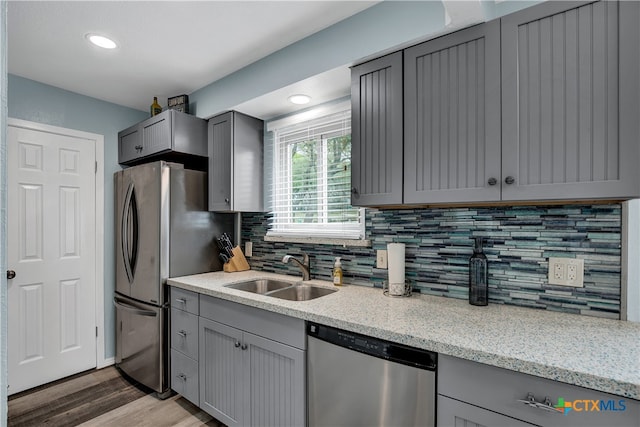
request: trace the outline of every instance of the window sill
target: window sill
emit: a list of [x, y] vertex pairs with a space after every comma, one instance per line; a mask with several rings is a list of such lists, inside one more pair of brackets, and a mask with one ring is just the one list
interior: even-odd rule
[[319, 244], [340, 246], [347, 247], [371, 247], [371, 240], [365, 239], [344, 239], [334, 238], [312, 237], [303, 237], [283, 236], [265, 235], [264, 241], [269, 242], [282, 242], [291, 243], [314, 244]]

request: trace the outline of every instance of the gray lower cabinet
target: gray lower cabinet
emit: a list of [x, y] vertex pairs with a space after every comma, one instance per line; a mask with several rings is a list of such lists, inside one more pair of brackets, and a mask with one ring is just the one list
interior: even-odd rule
[[479, 25], [408, 48], [404, 53], [404, 203], [408, 204], [468, 201], [499, 201], [501, 196], [500, 188], [501, 168], [500, 159], [501, 147], [500, 124], [500, 22], [496, 20], [485, 24]]
[[209, 197], [209, 210], [219, 212], [258, 212], [263, 211], [263, 121], [235, 111], [231, 111], [211, 118], [208, 123], [208, 151]]
[[[458, 426], [525, 426], [530, 425], [572, 427], [606, 426], [613, 427], [637, 427], [640, 419], [640, 401], [634, 400], [508, 370], [440, 354], [438, 372], [437, 423], [439, 427]], [[558, 410], [556, 406], [573, 408], [567, 411]], [[522, 403], [532, 398], [535, 403]]]
[[171, 314], [169, 327], [170, 333], [170, 345], [171, 349], [170, 356], [170, 387], [175, 391], [194, 404], [198, 405], [200, 401], [199, 392], [199, 375], [198, 364], [199, 350], [198, 329], [199, 297], [197, 293], [177, 288], [171, 286], [170, 291]]
[[[640, 194], [638, 167], [640, 151], [637, 141], [638, 129], [638, 37], [637, 23], [639, 6], [636, 2], [599, 1], [595, 2], [547, 2], [504, 17], [501, 21], [502, 76], [502, 199], [507, 200], [618, 198], [636, 197]], [[635, 121], [626, 115], [635, 110]]]
[[402, 52], [397, 52], [351, 68], [352, 140], [352, 188], [351, 205], [356, 206], [372, 206], [402, 204], [403, 200], [402, 187], [402, 176], [403, 160], [402, 156], [403, 142], [402, 113], [403, 104], [402, 97]]
[[118, 160], [120, 164], [131, 165], [147, 161], [151, 158], [163, 156], [168, 160], [179, 160], [185, 158], [183, 156], [196, 156], [204, 158], [207, 156], [207, 126], [206, 121], [197, 117], [173, 110], [168, 110], [119, 132], [118, 137]]
[[302, 426], [306, 424], [305, 380], [305, 356], [304, 321], [206, 296], [202, 296], [199, 329], [199, 343], [200, 407], [220, 421], [230, 426]]

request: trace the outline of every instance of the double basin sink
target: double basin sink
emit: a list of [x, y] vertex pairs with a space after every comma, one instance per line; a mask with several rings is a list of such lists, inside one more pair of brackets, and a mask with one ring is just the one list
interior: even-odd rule
[[224, 287], [268, 296], [281, 299], [293, 301], [305, 301], [315, 299], [335, 292], [338, 290], [298, 282], [294, 283], [271, 279], [256, 279], [252, 280], [228, 285]]

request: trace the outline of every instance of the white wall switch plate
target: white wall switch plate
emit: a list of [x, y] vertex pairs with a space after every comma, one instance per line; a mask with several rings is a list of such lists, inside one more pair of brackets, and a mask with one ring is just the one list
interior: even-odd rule
[[583, 287], [584, 275], [584, 260], [575, 258], [558, 258], [550, 257], [549, 259], [548, 280], [550, 285], [556, 285], [576, 287]]
[[244, 253], [245, 257], [251, 257], [252, 255], [252, 243], [251, 241], [247, 241], [246, 243], [245, 241], [245, 248]]
[[387, 269], [388, 265], [387, 250], [377, 250], [376, 267], [380, 269]]

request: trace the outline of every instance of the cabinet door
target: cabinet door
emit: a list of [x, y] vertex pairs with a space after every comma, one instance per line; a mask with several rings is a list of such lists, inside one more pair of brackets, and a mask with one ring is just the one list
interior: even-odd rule
[[503, 179], [502, 194], [504, 200], [605, 198], [637, 196], [637, 175], [638, 150], [634, 138], [621, 138], [619, 123], [621, 113], [619, 101], [619, 39], [626, 35], [619, 25], [619, 10], [625, 2], [603, 1], [593, 3], [547, 2], [502, 18], [502, 79]]
[[404, 57], [404, 127], [405, 131], [404, 162], [404, 200], [406, 204], [423, 203], [500, 200], [500, 36], [499, 21], [493, 21], [429, 41], [405, 50]]
[[220, 421], [229, 426], [238, 425], [247, 425], [246, 412], [250, 405], [243, 392], [245, 381], [245, 371], [242, 367], [242, 332], [234, 328], [202, 318], [199, 318], [199, 367], [200, 407]]
[[172, 148], [172, 134], [171, 111], [168, 110], [158, 115], [146, 120], [140, 124], [142, 135], [142, 151], [138, 157], [142, 157], [162, 152]]
[[356, 206], [370, 206], [402, 204], [403, 137], [402, 122], [402, 52], [397, 52], [352, 68], [351, 73], [352, 133], [352, 190], [351, 205]]
[[437, 396], [437, 423], [438, 427], [526, 427], [534, 425], [494, 412], [440, 395]]
[[209, 183], [209, 211], [231, 211], [233, 166], [232, 159], [233, 123], [233, 113], [229, 112], [213, 118], [209, 120], [208, 129], [208, 145], [209, 165], [208, 169]]
[[247, 398], [250, 403], [250, 425], [257, 426], [305, 426], [306, 411], [305, 392], [305, 366], [304, 351], [270, 340], [248, 333], [244, 333], [243, 348], [247, 349], [245, 356], [246, 362], [246, 369], [250, 374], [247, 392]]
[[141, 136], [138, 125], [136, 125], [123, 130], [118, 133], [118, 163], [127, 163], [139, 157], [142, 150]]

